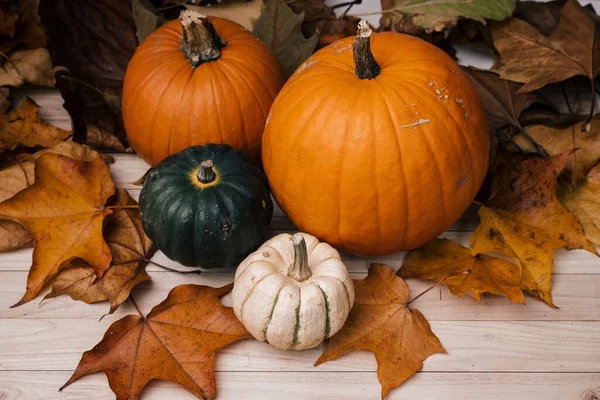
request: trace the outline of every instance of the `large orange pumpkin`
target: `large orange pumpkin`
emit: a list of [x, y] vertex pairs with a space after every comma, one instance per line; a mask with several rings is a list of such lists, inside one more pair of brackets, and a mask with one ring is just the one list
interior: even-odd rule
[[190, 146], [211, 143], [227, 144], [233, 147], [245, 150], [256, 160], [260, 160], [261, 141], [265, 121], [271, 105], [285, 79], [281, 68], [273, 53], [249, 32], [236, 23], [220, 18], [208, 18], [196, 12], [184, 11], [179, 21], [171, 21], [147, 37], [135, 52], [126, 72], [122, 102], [123, 118], [128, 138], [132, 146], [143, 159], [153, 166], [169, 155], [176, 153]]
[[383, 255], [420, 246], [438, 235], [454, 223], [473, 200], [486, 174], [489, 155], [489, 142], [484, 108], [471, 82], [456, 63], [441, 50], [415, 37], [394, 33], [372, 33], [362, 22], [357, 36], [340, 40], [314, 54], [288, 80], [273, 104], [263, 138], [262, 160], [271, 188], [278, 203], [299, 229], [359, 255]]

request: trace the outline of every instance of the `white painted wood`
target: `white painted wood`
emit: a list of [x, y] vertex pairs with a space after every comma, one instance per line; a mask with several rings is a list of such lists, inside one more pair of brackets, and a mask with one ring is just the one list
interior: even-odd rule
[[[459, 321], [432, 321], [431, 326], [449, 354], [435, 354], [425, 362], [423, 371], [451, 372], [600, 372], [600, 322], [567, 322], [553, 321], [549, 322]], [[31, 319], [1, 319], [0, 324], [0, 370], [71, 370], [77, 365], [82, 352], [92, 348], [102, 337], [111, 322], [107, 320], [95, 322], [89, 320]], [[372, 353], [365, 351], [352, 352], [333, 362], [328, 362], [316, 368], [312, 365], [321, 353], [323, 347], [299, 352], [277, 350], [267, 344], [253, 340], [246, 340], [227, 347], [217, 354], [216, 371], [376, 371], [376, 363]]]
[[[423, 296], [412, 305], [424, 314], [429, 321], [492, 320], [503, 321], [600, 321], [600, 275], [567, 275], [556, 276], [553, 294], [555, 302], [561, 309], [553, 309], [533, 297], [526, 296], [527, 305], [514, 304], [505, 298], [489, 295], [484, 297], [477, 303], [467, 296], [460, 298], [454, 296], [444, 287], [436, 288]], [[74, 301], [68, 296], [42, 301], [37, 299], [25, 305], [12, 309], [8, 308], [20, 299], [24, 291], [26, 272], [0, 272], [0, 318], [57, 319], [74, 319], [87, 318], [96, 320], [108, 312], [108, 303], [104, 302], [91, 305]], [[166, 298], [169, 291], [177, 285], [190, 283], [217, 287], [233, 282], [233, 275], [216, 273], [199, 275], [182, 275], [175, 272], [150, 272], [153, 281], [140, 284], [133, 292], [137, 303], [146, 312]], [[407, 279], [413, 297], [430, 287], [434, 282]], [[114, 315], [104, 317], [111, 321], [136, 312], [130, 302], [125, 302]], [[352, 278], [357, 279], [364, 279], [365, 273], [353, 273]], [[223, 300], [224, 305], [232, 306], [228, 295]]]
[[[409, 399], [432, 400], [513, 400], [519, 399], [536, 400], [558, 399], [563, 400], [594, 400], [600, 396], [600, 374], [512, 373], [424, 373], [418, 373], [400, 388], [392, 391], [387, 400], [405, 400]], [[303, 400], [308, 399], [335, 400], [379, 400], [380, 387], [375, 373], [326, 372], [322, 373], [306, 372], [287, 373], [283, 372], [262, 373], [258, 372], [218, 372], [216, 376], [218, 400], [265, 399]], [[44, 372], [36, 371], [0, 372], [0, 400], [79, 400], [83, 399], [104, 400], [114, 400], [114, 395], [110, 390], [104, 374], [100, 373], [82, 378], [61, 392], [57, 390], [70, 376], [71, 371]], [[163, 400], [167, 399], [192, 400], [198, 399], [183, 388], [170, 382], [154, 381], [142, 392], [142, 400]]]

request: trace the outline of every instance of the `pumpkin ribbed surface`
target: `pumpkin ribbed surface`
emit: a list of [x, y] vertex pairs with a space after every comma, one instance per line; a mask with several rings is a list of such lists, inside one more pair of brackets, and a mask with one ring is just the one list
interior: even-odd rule
[[[147, 174], [139, 201], [144, 231], [166, 256], [187, 266], [200, 266], [206, 268], [227, 267], [233, 265], [259, 246], [270, 222], [273, 208], [266, 179], [260, 170], [250, 162], [242, 152], [225, 145], [194, 146], [167, 158]], [[209, 161], [214, 180], [209, 183], [200, 183], [198, 174], [203, 162]]]
[[263, 164], [276, 201], [299, 229], [360, 255], [383, 255], [420, 246], [440, 234], [457, 220], [474, 198], [486, 174], [489, 155], [489, 140], [483, 106], [469, 79], [445, 52], [417, 38], [395, 33], [371, 34], [371, 51], [380, 68], [380, 74], [374, 79], [359, 79], [355, 72], [353, 53], [354, 37], [339, 41], [319, 51], [301, 65], [281, 91], [272, 107], [263, 138]]
[[283, 73], [273, 53], [254, 36], [238, 24], [223, 19], [210, 17], [211, 22], [221, 38], [227, 42], [220, 52], [219, 58], [193, 67], [182, 50], [182, 24], [176, 20], [169, 22], [147, 37], [138, 48], [129, 65], [125, 76], [122, 104], [123, 118], [129, 141], [138, 154], [153, 167], [166, 157], [192, 145], [200, 145], [208, 143], [224, 143], [246, 151], [256, 160], [260, 159], [261, 140], [266, 117], [273, 101], [284, 81]]

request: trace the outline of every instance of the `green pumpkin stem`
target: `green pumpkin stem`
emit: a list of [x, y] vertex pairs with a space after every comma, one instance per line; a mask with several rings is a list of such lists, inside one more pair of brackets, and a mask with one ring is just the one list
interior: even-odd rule
[[201, 183], [206, 184], [213, 182], [216, 178], [216, 174], [213, 169], [213, 164], [212, 160], [206, 160], [200, 163], [200, 168], [197, 174], [197, 178]]
[[186, 57], [194, 68], [204, 63], [216, 60], [220, 57], [222, 48], [227, 44], [217, 32], [213, 25], [206, 16], [197, 12], [189, 10], [185, 10], [180, 13], [179, 19], [182, 25], [183, 32], [182, 49]]
[[358, 26], [357, 36], [353, 48], [353, 55], [355, 66], [355, 74], [361, 79], [375, 79], [380, 73], [380, 68], [371, 51], [370, 42], [370, 38], [372, 31], [365, 20], [361, 20]]
[[287, 276], [299, 282], [306, 281], [312, 274], [308, 264], [308, 256], [306, 244], [303, 235], [300, 233], [296, 233], [289, 239], [293, 242], [294, 250], [294, 261], [288, 270]]

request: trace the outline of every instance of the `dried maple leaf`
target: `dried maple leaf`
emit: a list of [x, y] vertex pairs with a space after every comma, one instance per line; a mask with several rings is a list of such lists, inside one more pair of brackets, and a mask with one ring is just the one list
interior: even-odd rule
[[184, 285], [174, 288], [163, 302], [153, 308], [146, 317], [129, 315], [111, 325], [102, 340], [91, 350], [84, 353], [77, 369], [61, 390], [83, 376], [102, 371], [106, 374], [110, 385], [118, 400], [138, 400], [140, 393], [150, 380], [164, 380], [178, 383], [197, 396], [206, 399], [214, 399], [216, 395], [216, 384], [214, 374], [215, 352], [232, 343], [251, 336], [236, 318], [232, 308], [221, 305], [218, 299], [230, 291], [233, 284], [219, 288], [193, 285]]
[[[443, 284], [447, 286], [452, 294], [461, 297], [466, 293], [470, 293], [476, 302], [482, 293], [489, 293], [508, 297], [511, 301], [524, 304], [525, 300], [521, 288], [521, 268], [505, 260], [480, 254], [473, 256], [470, 250], [451, 240], [445, 239], [435, 239], [420, 248], [410, 252], [399, 271], [400, 276], [439, 281], [444, 280]], [[465, 275], [455, 275], [468, 270], [472, 271]]]
[[[48, 149], [42, 150], [34, 154], [19, 154], [9, 159], [0, 166], [0, 182], [2, 182], [2, 186], [0, 186], [0, 202], [7, 200], [17, 193], [31, 185], [35, 181], [34, 170], [35, 160], [45, 153], [50, 153], [61, 154], [76, 159], [87, 161], [91, 161], [98, 157], [98, 153], [91, 149], [82, 146], [70, 141], [67, 141]], [[26, 247], [32, 247], [35, 242], [25, 227], [12, 221], [0, 220], [0, 252], [10, 251]]]
[[545, 36], [533, 26], [518, 18], [512, 18], [500, 23], [494, 23], [490, 25], [492, 37], [496, 48], [500, 55], [500, 61], [491, 70], [498, 73], [504, 79], [524, 83], [519, 92], [523, 93], [535, 90], [553, 82], [559, 82], [576, 75], [585, 75], [593, 81], [600, 69], [600, 41], [595, 39], [598, 34], [594, 17], [575, 0], [568, 0], [562, 8], [558, 25], [550, 36]]
[[559, 186], [558, 195], [561, 201], [577, 218], [581, 223], [587, 236], [591, 242], [600, 247], [600, 163], [589, 172], [582, 185], [575, 187], [568, 183]]
[[[151, 241], [144, 233], [141, 222], [141, 216], [139, 210], [134, 208], [122, 208], [115, 211], [108, 218], [103, 231], [105, 240], [112, 253], [111, 266], [98, 281], [93, 267], [87, 264], [66, 266], [58, 273], [52, 284], [52, 291], [44, 298], [51, 298], [63, 295], [69, 295], [75, 300], [79, 300], [89, 304], [108, 300], [111, 306], [110, 313], [112, 313], [128, 298], [133, 287], [140, 283], [152, 279], [146, 272], [145, 268], [156, 249]], [[117, 190], [116, 201], [109, 203], [113, 206], [130, 207], [137, 207], [137, 202], [130, 196], [126, 190]]]
[[473, 254], [489, 253], [497, 251], [518, 259], [522, 269], [522, 287], [542, 299], [548, 304], [553, 306], [551, 293], [554, 250], [561, 248], [574, 249], [584, 249], [597, 255], [596, 250], [585, 236], [582, 227], [573, 214], [560, 204], [556, 195], [556, 179], [565, 167], [569, 156], [573, 152], [565, 152], [547, 159], [530, 158], [524, 161], [515, 169], [500, 168], [492, 184], [492, 196], [485, 207], [481, 207], [479, 211], [481, 222], [471, 237], [471, 249]]
[[[553, 156], [570, 150], [576, 148], [580, 149], [569, 158], [565, 171], [572, 184], [577, 185], [583, 181], [588, 173], [592, 168], [600, 159], [600, 116], [595, 116], [588, 125], [588, 132], [582, 132], [582, 128], [583, 122], [564, 128], [555, 128], [543, 125], [534, 125], [526, 128], [527, 134], [543, 147], [548, 155]], [[526, 151], [531, 151], [533, 150], [527, 140], [519, 135], [515, 137], [515, 141], [520, 147]]]
[[287, 76], [291, 75], [301, 63], [305, 61], [314, 51], [318, 41], [318, 37], [314, 35], [308, 38], [304, 37], [300, 25], [304, 18], [304, 14], [295, 14], [293, 10], [286, 4], [284, 0], [266, 0], [264, 4], [260, 15], [255, 21], [253, 27], [253, 33], [266, 45], [274, 52], [282, 66]]
[[[0, 6], [2, 8], [8, 6], [8, 15], [4, 16], [10, 20], [0, 22], [0, 24], [6, 23], [5, 32], [8, 27], [9, 32], [4, 37], [0, 38], [0, 52], [7, 54], [17, 47], [22, 46], [30, 49], [34, 49], [46, 46], [46, 36], [43, 27], [40, 25], [38, 15], [38, 0], [18, 0], [14, 1], [4, 1]], [[11, 21], [14, 20], [14, 25]]]
[[314, 366], [336, 359], [352, 350], [368, 350], [374, 353], [378, 364], [377, 375], [382, 387], [381, 397], [385, 398], [390, 390], [400, 385], [423, 366], [423, 361], [434, 353], [446, 353], [439, 340], [431, 330], [428, 322], [419, 311], [408, 307], [409, 289], [405, 282], [388, 265], [375, 263], [370, 266], [367, 278], [360, 280], [354, 280], [355, 292], [355, 300], [354, 305], [343, 328], [328, 341], [323, 353]]
[[0, 151], [7, 149], [13, 149], [20, 145], [28, 147], [42, 146], [49, 147], [59, 143], [70, 137], [71, 132], [63, 130], [52, 125], [40, 121], [38, 113], [40, 107], [30, 98], [26, 98], [18, 110], [12, 111], [7, 114], [0, 117], [0, 130], [3, 134], [0, 137]]
[[29, 230], [36, 242], [33, 254], [33, 262], [27, 280], [27, 287], [24, 296], [15, 306], [23, 304], [33, 299], [49, 279], [56, 274], [63, 263], [74, 258], [82, 258], [95, 268], [96, 276], [102, 276], [110, 264], [111, 258], [110, 250], [102, 238], [102, 226], [104, 217], [112, 212], [104, 206], [106, 200], [114, 194], [114, 185], [110, 177], [109, 169], [100, 158], [87, 162], [76, 160], [57, 154], [44, 154], [35, 163], [35, 183], [0, 204], [0, 219], [10, 219], [18, 222]]
[[513, 16], [525, 21], [537, 28], [543, 35], [550, 36], [554, 31], [558, 25], [560, 17], [560, 11], [566, 1], [564, 0], [551, 1], [547, 3], [542, 3], [535, 1], [518, 1]]

